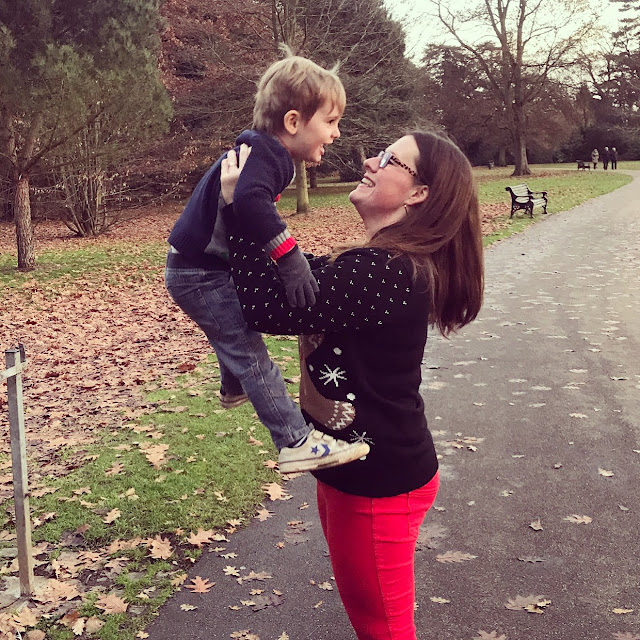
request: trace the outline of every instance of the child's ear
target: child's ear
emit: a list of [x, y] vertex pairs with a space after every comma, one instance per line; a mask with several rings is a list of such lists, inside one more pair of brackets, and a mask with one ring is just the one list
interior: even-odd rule
[[283, 123], [285, 131], [291, 135], [295, 135], [297, 132], [299, 124], [301, 120], [300, 113], [296, 110], [290, 110], [284, 114]]
[[423, 202], [428, 198], [429, 192], [429, 187], [426, 185], [418, 185], [412, 193], [407, 200], [406, 204], [410, 206]]

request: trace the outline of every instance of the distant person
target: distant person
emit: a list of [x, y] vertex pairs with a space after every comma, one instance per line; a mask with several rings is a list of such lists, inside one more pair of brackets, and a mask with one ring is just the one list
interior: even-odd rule
[[597, 148], [594, 148], [592, 152], [591, 153], [591, 158], [593, 165], [593, 170], [597, 169], [597, 166], [599, 158], [599, 153]]
[[[227, 235], [222, 216], [218, 214], [220, 203], [220, 172], [225, 153], [200, 180], [169, 236], [170, 249], [165, 272], [166, 287], [176, 303], [203, 331], [216, 353], [220, 366], [220, 402], [224, 408], [232, 408], [250, 399], [260, 420], [268, 429], [279, 454], [280, 472], [287, 473], [305, 471], [347, 463], [366, 455], [370, 447], [364, 442], [344, 442], [311, 427], [289, 395], [279, 368], [271, 361], [261, 335], [247, 327], [231, 276]], [[254, 110], [254, 130], [242, 132], [235, 144], [249, 144], [252, 151], [236, 188], [235, 209], [248, 238], [266, 250], [277, 269], [289, 310], [312, 307], [316, 302], [318, 285], [306, 259], [277, 212], [274, 202], [294, 178], [294, 159], [315, 163], [320, 162], [327, 146], [340, 136], [338, 125], [346, 104], [344, 88], [337, 74], [299, 56], [290, 56], [271, 65], [259, 81]]]
[[612, 170], [617, 169], [617, 165], [618, 153], [615, 147], [613, 147], [612, 146], [610, 155], [611, 157], [611, 168]]
[[[398, 140], [364, 162], [364, 177], [349, 197], [365, 225], [365, 242], [360, 246], [329, 257], [309, 258], [320, 288], [314, 307], [289, 308], [276, 269], [265, 251], [243, 237], [247, 232], [235, 210], [233, 178], [242, 166], [247, 149], [242, 147], [238, 164], [233, 150], [222, 166], [222, 185], [225, 202], [234, 202], [223, 210], [229, 233], [230, 259], [233, 277], [248, 324], [257, 330], [278, 334], [299, 335], [301, 379], [300, 402], [304, 416], [318, 429], [349, 441], [368, 441], [372, 447], [367, 459], [313, 473], [317, 480], [318, 509], [339, 593], [358, 640], [415, 640], [414, 609], [415, 599], [414, 564], [416, 543], [421, 523], [435, 499], [439, 485], [438, 462], [420, 391], [422, 362], [430, 324], [446, 335], [472, 322], [481, 307], [483, 287], [482, 236], [477, 191], [471, 166], [457, 146], [439, 133], [415, 132]], [[337, 425], [334, 417], [337, 406], [352, 408]]]
[[603, 151], [602, 158], [603, 166], [604, 170], [607, 170], [608, 168], [609, 163], [611, 155], [610, 156], [610, 151], [608, 146], [605, 146]]

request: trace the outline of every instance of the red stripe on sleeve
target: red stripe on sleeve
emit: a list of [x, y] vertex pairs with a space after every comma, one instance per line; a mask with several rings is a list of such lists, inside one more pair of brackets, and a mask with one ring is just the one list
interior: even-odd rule
[[279, 245], [271, 251], [270, 256], [274, 261], [276, 261], [291, 250], [296, 245], [296, 241], [293, 237], [289, 237]]

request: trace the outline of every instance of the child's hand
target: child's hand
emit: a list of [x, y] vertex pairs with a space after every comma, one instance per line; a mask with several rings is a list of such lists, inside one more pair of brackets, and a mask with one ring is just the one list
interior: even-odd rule
[[222, 160], [221, 167], [221, 194], [226, 204], [231, 204], [233, 200], [234, 191], [240, 175], [248, 157], [251, 152], [251, 147], [243, 143], [240, 147], [240, 152], [238, 156], [233, 148], [228, 152], [226, 157]]
[[285, 288], [287, 299], [291, 306], [301, 308], [312, 306], [316, 303], [316, 295], [319, 291], [319, 286], [311, 270], [308, 262], [297, 245], [293, 249], [280, 258], [277, 262], [279, 273]]

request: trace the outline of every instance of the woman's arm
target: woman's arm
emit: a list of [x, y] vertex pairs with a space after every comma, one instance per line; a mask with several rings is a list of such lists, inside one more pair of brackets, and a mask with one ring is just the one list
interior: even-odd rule
[[350, 250], [342, 254], [334, 261], [312, 271], [320, 287], [314, 307], [294, 308], [288, 306], [284, 288], [274, 264], [256, 243], [242, 239], [231, 207], [226, 207], [223, 212], [229, 233], [230, 265], [245, 319], [251, 328], [267, 333], [295, 335], [365, 328], [396, 322], [407, 313], [412, 284], [408, 269], [399, 258], [392, 259], [390, 255], [381, 250], [367, 249]]

